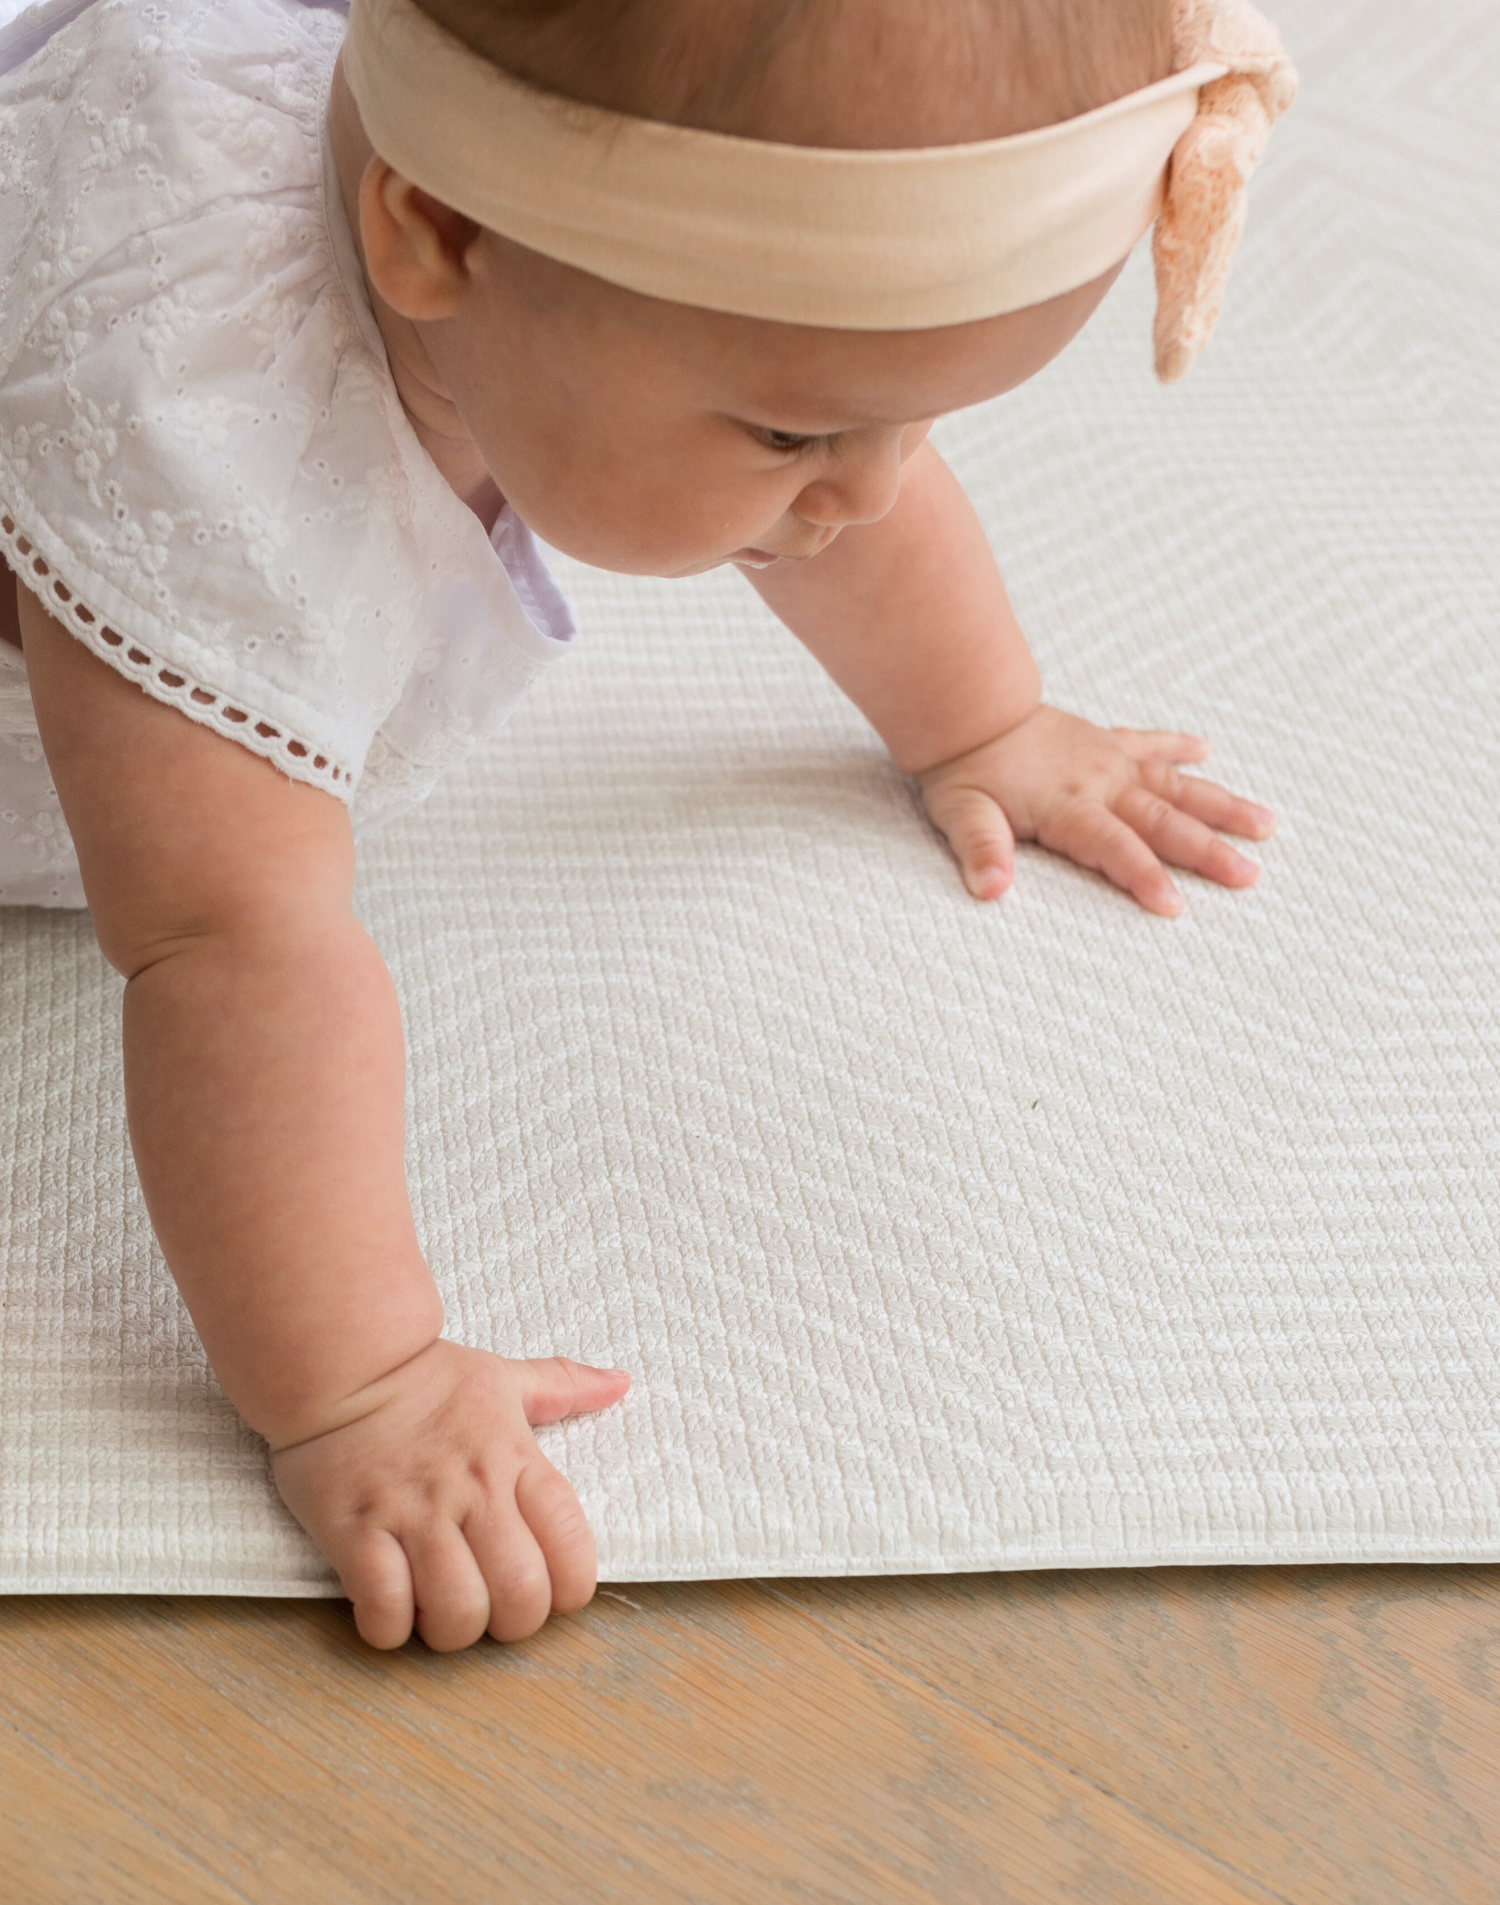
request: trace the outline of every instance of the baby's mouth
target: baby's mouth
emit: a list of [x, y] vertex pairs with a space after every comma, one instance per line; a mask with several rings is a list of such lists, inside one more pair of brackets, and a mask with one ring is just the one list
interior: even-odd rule
[[826, 541], [814, 549], [798, 553], [776, 552], [752, 546], [741, 549], [727, 559], [739, 565], [758, 569], [769, 567], [781, 562], [802, 562], [821, 552], [827, 545]]

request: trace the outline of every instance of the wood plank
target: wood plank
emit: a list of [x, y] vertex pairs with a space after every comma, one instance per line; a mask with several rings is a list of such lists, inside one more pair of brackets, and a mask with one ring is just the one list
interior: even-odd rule
[[1322, 1567], [933, 1577], [919, 1594], [902, 1581], [784, 1582], [776, 1589], [846, 1637], [965, 1704], [992, 1725], [1014, 1733], [1298, 1905], [1493, 1905], [1500, 1896], [1500, 1569], [1454, 1567]]
[[82, 1901], [108, 1901], [108, 1905], [250, 1905], [244, 1895], [221, 1884], [199, 1863], [140, 1824], [124, 1808], [0, 1724], [0, 1897], [9, 1905], [82, 1905]]
[[1103, 1898], [1113, 1905], [1268, 1905], [1269, 1895], [1072, 1771], [757, 1584], [722, 1583], [616, 1592], [522, 1646], [440, 1658], [416, 1648], [381, 1657], [362, 1648], [340, 1604], [60, 1599], [0, 1604], [8, 1677], [0, 1702], [19, 1731], [129, 1810], [144, 1829], [196, 1849], [223, 1883], [264, 1905], [429, 1900], [632, 1900], [757, 1905], [777, 1896], [819, 1905], [940, 1900], [1005, 1905]]

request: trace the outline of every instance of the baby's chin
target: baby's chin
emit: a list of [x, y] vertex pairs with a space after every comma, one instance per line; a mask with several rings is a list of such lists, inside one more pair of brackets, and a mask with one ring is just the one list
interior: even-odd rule
[[[651, 539], [626, 532], [602, 533], [587, 525], [580, 534], [577, 521], [553, 523], [542, 510], [534, 520], [522, 502], [515, 506], [544, 544], [570, 558], [609, 573], [667, 580], [687, 579], [730, 566], [749, 572], [766, 570], [796, 559], [747, 541], [729, 549], [672, 548], [663, 537], [653, 548]], [[780, 525], [767, 531], [767, 543], [785, 536]], [[833, 540], [825, 531], [824, 540]]]
[[780, 558], [754, 555], [742, 549], [726, 554], [717, 554], [680, 563], [658, 561], [651, 563], [609, 562], [586, 556], [581, 559], [614, 573], [631, 574], [654, 579], [676, 580], [693, 578], [725, 567], [734, 567], [747, 571], [766, 569], [777, 565]]
[[544, 545], [571, 559], [608, 573], [666, 580], [686, 579], [737, 563], [749, 552], [743, 547], [726, 551], [704, 552], [644, 546], [630, 536], [578, 534], [576, 523], [552, 524], [541, 511], [536, 521], [519, 504], [518, 511]]
[[709, 572], [716, 569], [733, 566], [745, 570], [760, 570], [774, 566], [779, 558], [763, 556], [750, 556], [741, 550], [730, 554], [717, 556], [663, 573], [671, 579], [681, 579]]
[[665, 579], [685, 579], [726, 567], [733, 567], [747, 573], [763, 571], [782, 566], [791, 559], [740, 551], [728, 555], [718, 556], [679, 568], [657, 572]]
[[734, 566], [746, 571], [763, 571], [802, 563], [821, 553], [837, 538], [839, 531], [835, 526], [818, 531], [816, 547], [799, 551], [777, 551], [754, 545], [743, 546], [729, 554], [717, 556], [698, 563], [662, 572], [677, 577], [698, 574], [724, 566]]

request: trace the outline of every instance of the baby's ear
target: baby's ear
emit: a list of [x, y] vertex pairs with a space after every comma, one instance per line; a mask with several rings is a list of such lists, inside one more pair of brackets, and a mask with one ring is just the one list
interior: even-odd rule
[[469, 254], [481, 230], [476, 222], [426, 193], [376, 155], [368, 163], [360, 187], [359, 212], [366, 273], [373, 288], [397, 313], [417, 321], [451, 316], [470, 283]]

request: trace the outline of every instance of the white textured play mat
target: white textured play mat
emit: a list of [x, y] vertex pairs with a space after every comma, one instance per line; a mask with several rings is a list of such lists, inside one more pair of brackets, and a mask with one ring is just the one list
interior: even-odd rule
[[[636, 1373], [623, 1408], [541, 1433], [592, 1515], [605, 1579], [1218, 1562], [1500, 1559], [1500, 35], [1494, 0], [1415, 9], [1401, 0], [1296, 0], [1277, 11], [1305, 83], [1260, 180], [1223, 330], [1186, 387], [1163, 393], [1149, 378], [1149, 271], [1140, 257], [1083, 340], [1036, 384], [939, 432], [980, 504], [1056, 700], [1107, 722], [1190, 727], [1215, 737], [1214, 772], [1281, 810], [1258, 889], [1232, 895], [1189, 880], [1186, 916], [1154, 921], [1089, 874], [1023, 849], [1015, 891], [996, 908], [969, 901], [909, 790], [852, 711], [735, 577], [646, 585], [564, 569], [587, 639], [476, 765], [365, 852], [361, 904], [402, 989], [411, 1047], [411, 1169], [419, 1223], [458, 1338], [518, 1354], [565, 1352]], [[0, 1589], [321, 1594], [337, 1588], [272, 1491], [262, 1446], [222, 1399], [152, 1241], [128, 1159], [115, 1036], [120, 993], [80, 916], [0, 912]]]

